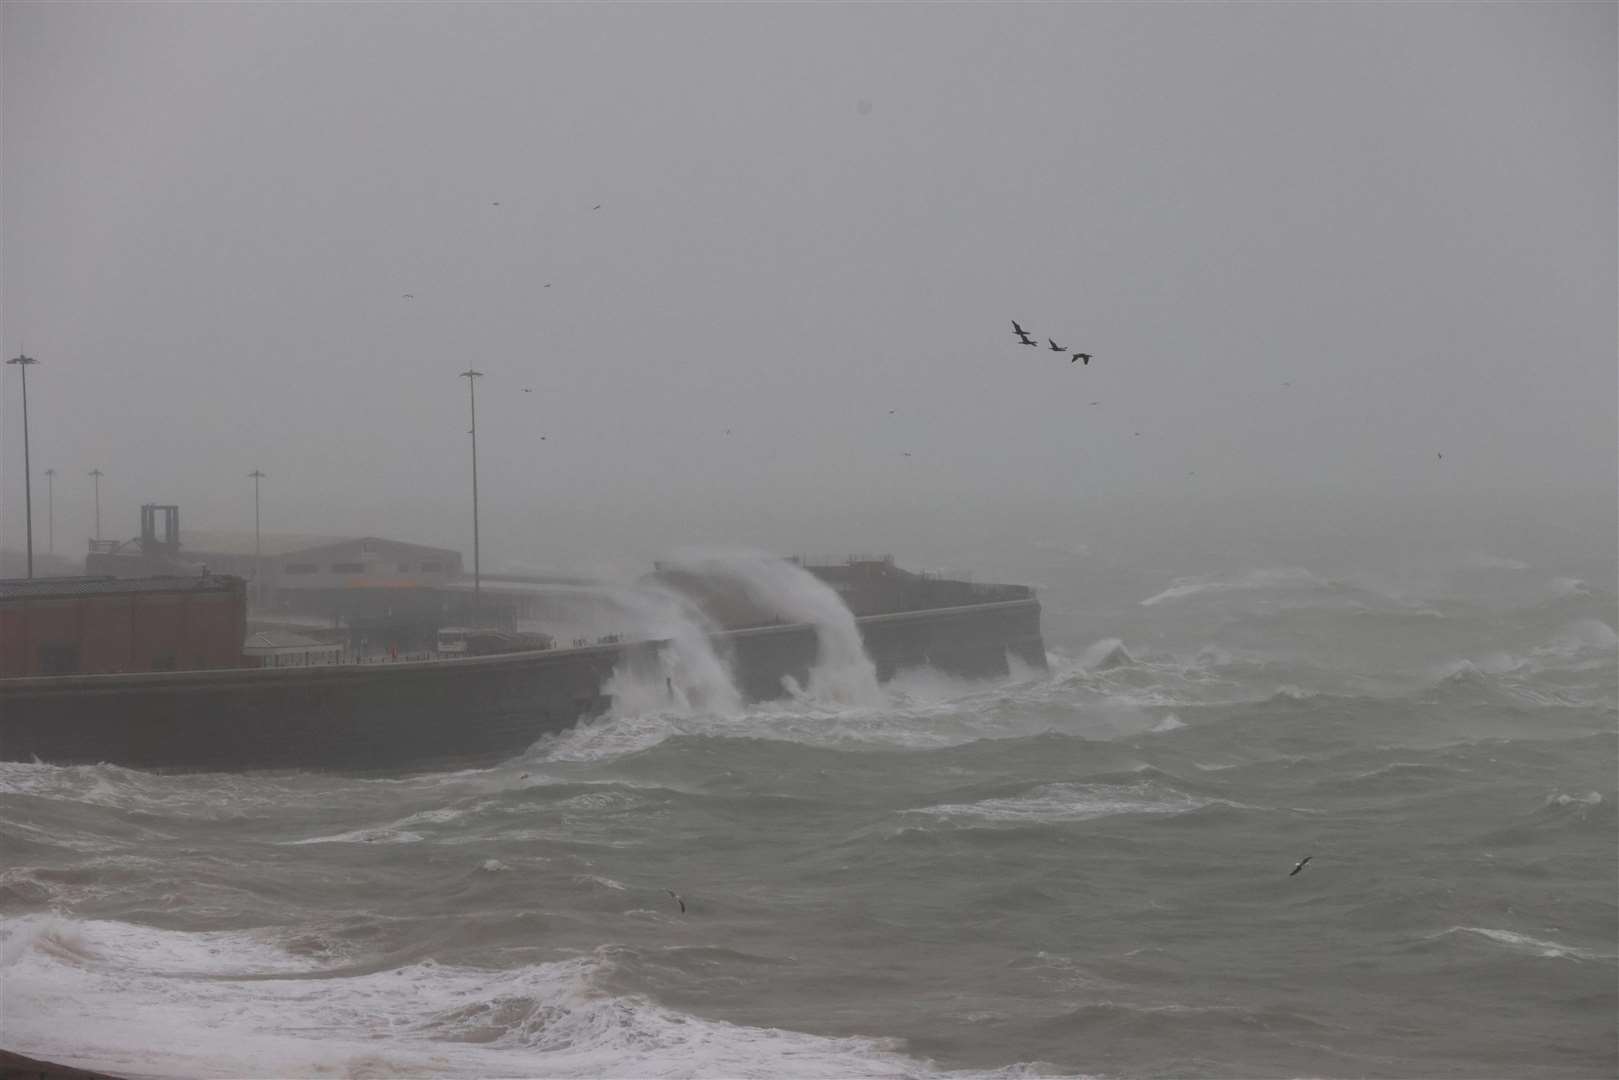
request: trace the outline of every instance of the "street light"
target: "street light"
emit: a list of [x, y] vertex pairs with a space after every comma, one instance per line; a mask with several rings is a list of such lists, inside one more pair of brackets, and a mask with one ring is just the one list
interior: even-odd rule
[[22, 378], [22, 392], [25, 459], [25, 516], [27, 539], [27, 576], [30, 580], [33, 576], [33, 553], [31, 523], [31, 468], [29, 456], [29, 440], [26, 383], [26, 368], [39, 362], [20, 353], [17, 358], [8, 360], [6, 364], [19, 366]]
[[89, 474], [93, 479], [95, 494], [94, 498], [95, 506], [95, 539], [99, 542], [101, 538], [101, 525], [99, 509], [99, 480], [104, 473], [98, 468], [90, 470]]
[[475, 386], [476, 379], [484, 374], [470, 368], [458, 376], [468, 378], [471, 418], [472, 478], [474, 537], [474, 615], [479, 614], [481, 609], [481, 578], [478, 497]]
[[260, 481], [268, 476], [256, 468], [248, 476], [254, 480], [255, 498], [255, 560], [254, 575], [255, 591], [258, 606], [263, 607], [262, 565], [260, 531]]
[[43, 472], [47, 479], [48, 493], [48, 553], [54, 556], [54, 477], [56, 470], [52, 468], [48, 468]]

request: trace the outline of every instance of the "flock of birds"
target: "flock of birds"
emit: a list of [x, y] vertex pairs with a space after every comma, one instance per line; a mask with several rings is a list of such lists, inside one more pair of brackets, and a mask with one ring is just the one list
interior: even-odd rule
[[[1094, 357], [1092, 353], [1074, 350], [1058, 343], [1052, 337], [1046, 337], [1048, 350], [1070, 356], [1070, 363], [1079, 363], [1086, 367]], [[1015, 319], [1010, 322], [1013, 333], [1020, 345], [1036, 348], [1040, 347], [1036, 338]], [[408, 292], [402, 294], [402, 300], [413, 301], [416, 294]], [[1291, 379], [1281, 382], [1283, 389], [1292, 387]], [[591, 211], [599, 211], [604, 207], [599, 202], [591, 207]], [[521, 392], [527, 394], [535, 392], [532, 387], [522, 387]], [[1444, 454], [1438, 451], [1437, 460], [1444, 461]], [[500, 207], [502, 202], [492, 201], [491, 206]], [[1090, 401], [1089, 406], [1098, 406], [1102, 402]], [[912, 452], [907, 451], [902, 454], [907, 458], [912, 457]], [[862, 105], [869, 112], [869, 103], [862, 101]], [[1196, 477], [1194, 470], [1187, 473], [1187, 477]], [[546, 282], [543, 288], [551, 288], [552, 283]], [[1134, 436], [1139, 437], [1143, 432], [1133, 431]], [[729, 428], [723, 433], [728, 436], [732, 434]], [[546, 436], [540, 435], [540, 441], [546, 441]], [[894, 415], [896, 411], [891, 409], [888, 415]]]
[[[1093, 355], [1085, 352], [1072, 351], [1068, 347], [1057, 344], [1054, 339], [1047, 337], [1050, 351], [1071, 354], [1071, 363], [1080, 362], [1087, 367]], [[1015, 335], [1021, 344], [1031, 347], [1039, 347], [1037, 342], [1021, 326], [1015, 319], [1010, 322]]]

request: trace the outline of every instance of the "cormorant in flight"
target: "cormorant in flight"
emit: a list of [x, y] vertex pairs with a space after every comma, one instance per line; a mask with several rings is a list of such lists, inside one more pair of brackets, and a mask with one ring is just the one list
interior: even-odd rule
[[1011, 320], [1015, 335], [1019, 338], [1020, 343], [1029, 346], [1037, 347], [1037, 344], [1017, 322], [1016, 320]]
[[1067, 347], [1057, 345], [1052, 339], [1048, 338], [1048, 344], [1050, 348], [1050, 351], [1064, 352], [1068, 351]]
[[1296, 876], [1303, 868], [1314, 856], [1307, 856], [1299, 861], [1295, 867], [1290, 872], [1288, 876]]
[[1088, 366], [1089, 361], [1092, 357], [1092, 354], [1080, 352], [1071, 353], [1071, 363], [1078, 361], [1082, 362], [1082, 365]]
[[676, 900], [682, 913], [686, 913], [686, 904], [683, 898], [672, 889], [665, 889], [666, 893]]

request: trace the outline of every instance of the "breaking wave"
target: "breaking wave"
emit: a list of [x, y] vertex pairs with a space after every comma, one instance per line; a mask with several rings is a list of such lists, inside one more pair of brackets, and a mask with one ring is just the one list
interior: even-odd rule
[[738, 1025], [678, 1012], [639, 995], [610, 993], [603, 986], [614, 967], [613, 948], [606, 945], [585, 956], [498, 971], [437, 964], [431, 960], [379, 971], [333, 972], [285, 951], [255, 932], [181, 933], [112, 922], [33, 917], [9, 922], [1, 932], [0, 959], [7, 984], [7, 1044], [28, 1053], [57, 1053], [62, 1046], [59, 1016], [84, 1018], [71, 1055], [81, 1066], [147, 1073], [197, 1075], [429, 1075], [467, 1077], [498, 1075], [815, 1077], [944, 1075], [906, 1054], [894, 1039], [828, 1036]]

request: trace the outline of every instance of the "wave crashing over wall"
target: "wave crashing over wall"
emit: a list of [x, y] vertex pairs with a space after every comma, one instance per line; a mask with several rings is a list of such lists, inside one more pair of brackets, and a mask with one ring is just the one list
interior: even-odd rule
[[690, 551], [681, 553], [666, 565], [683, 573], [739, 586], [753, 603], [790, 622], [809, 623], [816, 631], [819, 652], [803, 693], [813, 699], [847, 705], [878, 705], [883, 703], [875, 666], [866, 652], [853, 614], [834, 589], [795, 563], [759, 553], [740, 551]]

